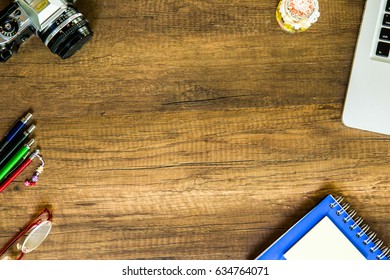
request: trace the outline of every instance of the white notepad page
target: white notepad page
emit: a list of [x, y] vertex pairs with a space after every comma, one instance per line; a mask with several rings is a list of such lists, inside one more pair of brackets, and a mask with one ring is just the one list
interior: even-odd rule
[[283, 255], [288, 260], [365, 260], [365, 258], [345, 236], [328, 217], [325, 217], [316, 225]]

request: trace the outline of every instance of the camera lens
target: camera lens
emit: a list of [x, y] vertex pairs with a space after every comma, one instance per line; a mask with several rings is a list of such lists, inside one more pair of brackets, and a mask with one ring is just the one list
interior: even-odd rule
[[68, 7], [68, 9], [62, 14], [50, 25], [44, 30], [38, 34], [41, 39], [50, 50], [62, 58], [65, 59], [73, 55], [87, 43], [92, 38], [93, 34], [87, 21], [82, 14], [77, 11], [74, 7]]

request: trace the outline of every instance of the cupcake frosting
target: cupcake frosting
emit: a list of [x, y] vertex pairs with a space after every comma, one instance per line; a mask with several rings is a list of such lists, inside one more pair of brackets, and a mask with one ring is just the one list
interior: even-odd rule
[[279, 11], [285, 24], [289, 25], [296, 30], [309, 28], [311, 25], [317, 21], [320, 15], [319, 8], [318, 0], [282, 0], [282, 2], [279, 6]]

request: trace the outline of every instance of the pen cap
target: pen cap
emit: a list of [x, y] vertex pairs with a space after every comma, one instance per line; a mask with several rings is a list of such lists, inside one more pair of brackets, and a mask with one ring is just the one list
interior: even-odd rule
[[35, 140], [33, 139], [32, 139], [27, 143], [24, 145], [28, 148], [29, 148], [34, 144]]
[[30, 160], [32, 160], [39, 155], [40, 151], [37, 149], [35, 149], [34, 152], [31, 153], [29, 157]]
[[21, 119], [21, 120], [23, 123], [27, 123], [32, 117], [32, 114], [31, 113], [27, 113], [26, 116]]
[[33, 123], [26, 131], [25, 133], [27, 133], [27, 135], [31, 134], [35, 129], [36, 127]]

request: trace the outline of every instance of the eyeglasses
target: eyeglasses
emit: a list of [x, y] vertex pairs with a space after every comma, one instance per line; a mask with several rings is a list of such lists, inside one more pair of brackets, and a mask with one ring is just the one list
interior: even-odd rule
[[8, 242], [0, 249], [0, 259], [6, 260], [13, 259], [20, 260], [27, 253], [29, 253], [34, 250], [45, 240], [49, 233], [52, 227], [52, 214], [49, 209], [46, 208], [34, 219], [28, 224]]

